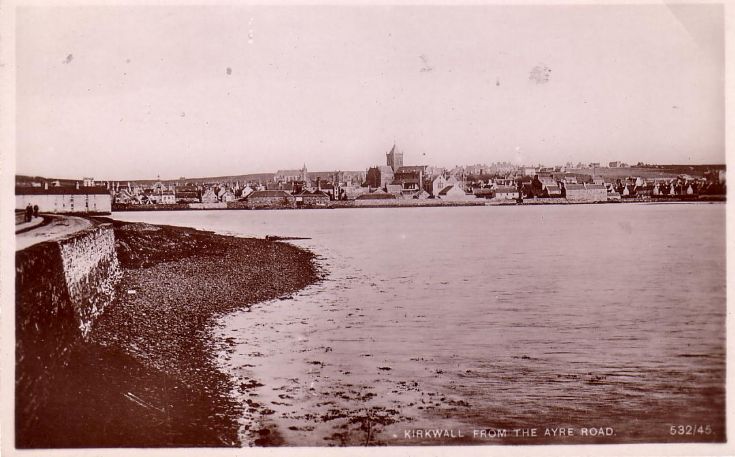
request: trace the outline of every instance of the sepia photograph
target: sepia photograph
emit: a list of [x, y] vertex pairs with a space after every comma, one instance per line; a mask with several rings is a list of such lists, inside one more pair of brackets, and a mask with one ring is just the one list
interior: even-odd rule
[[47, 452], [137, 454], [155, 449], [176, 455], [203, 450], [264, 453], [266, 448], [320, 453], [327, 448], [381, 448], [398, 455], [465, 450], [483, 455], [502, 453], [573, 453], [731, 455], [726, 408], [727, 290], [726, 4], [713, 2], [663, 3], [493, 3], [359, 2], [320, 4], [287, 2], [139, 3], [25, 2], [5, 4], [0, 44], [3, 97], [2, 189], [2, 455], [43, 455]]

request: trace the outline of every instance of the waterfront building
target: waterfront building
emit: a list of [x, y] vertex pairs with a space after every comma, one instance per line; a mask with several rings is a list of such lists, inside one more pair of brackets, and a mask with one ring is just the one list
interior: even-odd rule
[[205, 191], [201, 198], [202, 203], [218, 203], [219, 199], [213, 187], [210, 187]]
[[297, 206], [312, 207], [324, 207], [328, 206], [330, 200], [330, 196], [321, 190], [317, 190], [312, 192], [305, 190], [300, 193], [294, 196], [296, 200]]
[[608, 197], [607, 189], [604, 185], [588, 184], [568, 184], [565, 186], [566, 190], [566, 199], [573, 202], [600, 202], [607, 201]]
[[417, 191], [422, 189], [425, 174], [426, 166], [400, 166], [395, 172], [393, 180], [391, 184], [398, 185], [405, 191]]
[[169, 190], [165, 190], [160, 193], [158, 203], [165, 204], [175, 204], [176, 202], [176, 197], [174, 191]]
[[510, 200], [517, 199], [519, 195], [519, 192], [516, 187], [510, 186], [498, 186], [495, 190], [495, 199], [500, 200]]
[[177, 186], [174, 191], [175, 197], [177, 203], [200, 203], [199, 190], [196, 186], [190, 185], [185, 185], [183, 186]]
[[241, 198], [245, 198], [253, 192], [255, 190], [248, 185], [247, 185], [242, 189]]
[[264, 208], [296, 208], [296, 198], [287, 192], [282, 190], [263, 190], [261, 191], [254, 191], [246, 199], [249, 209]]
[[373, 189], [376, 188], [385, 188], [389, 184], [393, 182], [394, 176], [393, 169], [389, 166], [377, 166], [369, 168], [366, 174], [366, 186]]
[[439, 192], [448, 186], [457, 184], [457, 179], [452, 176], [446, 177], [443, 175], [438, 175], [431, 180], [431, 186], [429, 190], [428, 188], [430, 194], [435, 196], [439, 194]]
[[469, 194], [462, 189], [460, 185], [451, 185], [446, 187], [440, 191], [437, 197], [443, 200], [452, 201], [458, 201], [474, 199], [476, 198], [473, 194]]
[[112, 196], [109, 191], [103, 187], [79, 187], [78, 182], [76, 187], [48, 187], [47, 184], [44, 188], [34, 187], [16, 187], [15, 191], [16, 197], [16, 209], [24, 209], [30, 204], [39, 206], [39, 212], [48, 213], [111, 213]]
[[231, 202], [236, 200], [236, 197], [234, 193], [228, 188], [219, 189], [218, 198], [220, 202]]

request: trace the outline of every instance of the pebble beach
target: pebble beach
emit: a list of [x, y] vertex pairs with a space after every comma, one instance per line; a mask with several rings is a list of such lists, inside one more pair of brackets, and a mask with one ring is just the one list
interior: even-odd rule
[[[211, 340], [212, 324], [218, 316], [264, 301], [289, 295], [320, 279], [310, 251], [273, 240], [231, 237], [185, 228], [113, 221], [117, 254], [123, 271], [115, 299], [95, 324], [89, 343], [74, 354], [58, 385], [58, 400], [46, 413], [59, 419], [48, 421], [48, 430], [37, 430], [46, 442], [36, 446], [65, 447], [155, 447], [240, 446], [236, 421], [239, 406], [229, 397], [232, 381], [216, 367], [216, 345]], [[260, 445], [269, 445], [265, 430]]]

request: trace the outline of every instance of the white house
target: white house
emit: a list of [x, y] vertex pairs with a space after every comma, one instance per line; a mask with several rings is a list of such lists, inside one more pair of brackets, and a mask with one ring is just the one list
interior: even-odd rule
[[228, 202], [235, 201], [236, 199], [235, 195], [230, 189], [226, 189], [224, 188], [219, 191], [218, 197], [221, 202]]
[[248, 184], [245, 188], [243, 188], [241, 196], [243, 198], [247, 197], [248, 195], [254, 191]]
[[166, 190], [161, 192], [159, 196], [158, 203], [165, 204], [174, 204], [176, 203], [176, 199], [174, 191]]
[[431, 194], [437, 197], [440, 192], [447, 187], [455, 185], [459, 182], [457, 180], [453, 175], [447, 178], [442, 175], [437, 175], [432, 181], [432, 190]]
[[206, 190], [202, 196], [202, 203], [215, 203], [219, 202], [219, 198], [218, 197], [214, 191], [214, 189], [210, 187]]
[[16, 209], [25, 209], [29, 204], [39, 206], [39, 212], [52, 213], [111, 213], [112, 196], [107, 189], [100, 187], [86, 187], [77, 188], [57, 187], [46, 188], [28, 187], [16, 187]]
[[495, 189], [495, 200], [513, 200], [517, 198], [519, 194], [518, 190], [514, 187], [510, 186], [500, 186]]
[[473, 194], [469, 194], [464, 191], [459, 185], [450, 185], [441, 190], [437, 196], [439, 198], [443, 200], [450, 201], [456, 201], [473, 200], [476, 198]]

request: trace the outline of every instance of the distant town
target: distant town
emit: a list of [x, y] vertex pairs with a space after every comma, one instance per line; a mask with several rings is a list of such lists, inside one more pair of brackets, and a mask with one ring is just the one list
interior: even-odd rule
[[658, 165], [639, 163], [632, 166], [623, 162], [566, 164], [553, 166], [519, 166], [505, 162], [454, 167], [450, 169], [428, 165], [406, 165], [403, 160], [410, 157], [394, 145], [384, 155], [383, 164], [370, 166], [365, 171], [309, 171], [305, 163], [298, 169], [283, 169], [276, 172], [211, 178], [190, 178], [125, 181], [96, 180], [90, 176], [77, 180], [16, 176], [16, 210], [36, 205], [41, 212], [68, 213], [105, 213], [128, 210], [311, 208], [377, 206], [412, 206], [583, 203], [670, 200], [724, 200], [726, 192], [725, 165]]

